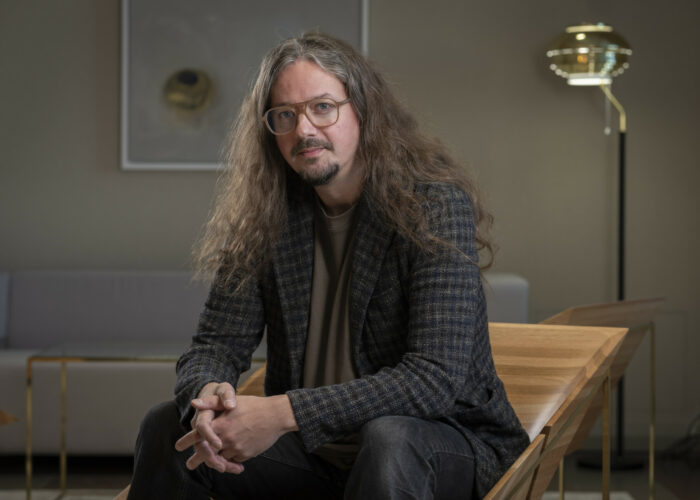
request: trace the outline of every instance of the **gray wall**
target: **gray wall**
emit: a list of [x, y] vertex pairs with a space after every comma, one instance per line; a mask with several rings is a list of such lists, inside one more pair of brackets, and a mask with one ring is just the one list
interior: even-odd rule
[[0, 115], [0, 269], [47, 268], [181, 269], [188, 265], [190, 249], [209, 208], [215, 177], [213, 173], [138, 173], [120, 171], [119, 165], [120, 13], [118, 0], [12, 1], [2, 0], [0, 4], [0, 58], [4, 67], [0, 81], [3, 106]]
[[[691, 0], [666, 2], [605, 1], [511, 0], [496, 2], [373, 0], [370, 11], [370, 53], [390, 79], [403, 101], [420, 117], [427, 130], [441, 138], [477, 175], [496, 218], [495, 236], [501, 248], [496, 270], [518, 272], [531, 281], [531, 319], [536, 321], [572, 305], [612, 300], [615, 296], [616, 135], [605, 136], [603, 97], [598, 89], [569, 87], [549, 70], [544, 51], [565, 26], [583, 21], [607, 21], [628, 39], [634, 50], [629, 71], [614, 81], [614, 91], [628, 111], [628, 298], [663, 296], [668, 298], [658, 319], [658, 430], [661, 444], [681, 435], [692, 417], [700, 411], [699, 314], [700, 200], [695, 194], [700, 181], [697, 121], [700, 109], [696, 88], [700, 70], [692, 62], [692, 51], [700, 45], [700, 34], [695, 26], [700, 6]], [[186, 269], [190, 250], [205, 220], [217, 174], [211, 172], [129, 173], [119, 170], [119, 4], [117, 0], [20, 1], [0, 1], [0, 58], [2, 62], [0, 132], [0, 270], [69, 268]], [[633, 445], [643, 443], [647, 416], [648, 344], [644, 343], [628, 372], [628, 434]]]

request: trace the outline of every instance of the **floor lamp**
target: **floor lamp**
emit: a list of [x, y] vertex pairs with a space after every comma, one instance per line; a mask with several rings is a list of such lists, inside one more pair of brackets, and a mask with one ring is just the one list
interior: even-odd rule
[[[558, 75], [566, 79], [569, 85], [578, 86], [599, 86], [608, 100], [619, 111], [618, 208], [617, 283], [617, 300], [625, 300], [625, 176], [626, 160], [625, 156], [626, 144], [626, 115], [624, 109], [610, 90], [613, 78], [619, 75], [629, 66], [628, 59], [632, 52], [628, 43], [608, 25], [599, 24], [584, 24], [566, 27], [565, 33], [555, 40], [547, 54], [550, 61], [550, 68]], [[642, 463], [624, 456], [624, 376], [619, 381], [617, 392], [617, 441], [616, 452], [612, 459], [611, 467], [617, 470], [640, 467]]]

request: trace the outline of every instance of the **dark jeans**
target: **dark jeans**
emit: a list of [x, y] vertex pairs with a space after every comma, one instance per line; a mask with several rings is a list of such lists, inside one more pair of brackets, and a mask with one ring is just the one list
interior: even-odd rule
[[176, 452], [174, 444], [187, 430], [180, 425], [179, 412], [173, 402], [160, 404], [149, 412], [142, 423], [136, 446], [134, 474], [128, 499], [168, 500], [215, 499], [363, 499], [470, 499], [474, 477], [474, 461], [471, 447], [460, 433], [445, 423], [409, 417], [384, 417], [368, 422], [361, 430], [361, 447], [351, 471], [340, 470], [317, 456], [306, 452], [297, 433], [287, 433], [264, 453], [244, 463], [245, 471], [239, 475], [219, 473], [203, 464], [194, 471], [189, 471], [184, 464], [193, 451]]

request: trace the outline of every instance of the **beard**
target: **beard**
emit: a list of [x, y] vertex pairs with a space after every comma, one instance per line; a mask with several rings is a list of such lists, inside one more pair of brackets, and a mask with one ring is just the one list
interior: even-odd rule
[[[317, 167], [314, 172], [307, 169], [300, 169], [299, 176], [307, 183], [313, 187], [326, 185], [336, 176], [340, 169], [338, 162], [330, 162], [321, 168]], [[333, 152], [334, 149], [332, 143], [311, 138], [313, 139], [304, 139], [299, 141], [292, 150], [292, 154], [296, 155], [303, 150], [308, 148], [317, 147], [323, 148]], [[315, 158], [306, 161], [306, 166], [314, 168], [319, 159]]]
[[340, 168], [338, 163], [330, 163], [320, 171], [314, 172], [310, 172], [307, 170], [302, 170], [300, 173], [301, 178], [312, 187], [327, 185], [337, 174]]

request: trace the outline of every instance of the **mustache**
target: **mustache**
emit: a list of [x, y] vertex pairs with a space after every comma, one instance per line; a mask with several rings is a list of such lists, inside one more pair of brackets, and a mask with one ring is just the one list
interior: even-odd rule
[[334, 150], [333, 145], [329, 142], [318, 139], [312, 138], [308, 138], [299, 140], [291, 150], [292, 155], [297, 155], [302, 151], [306, 149], [313, 148], [324, 148], [332, 151]]

